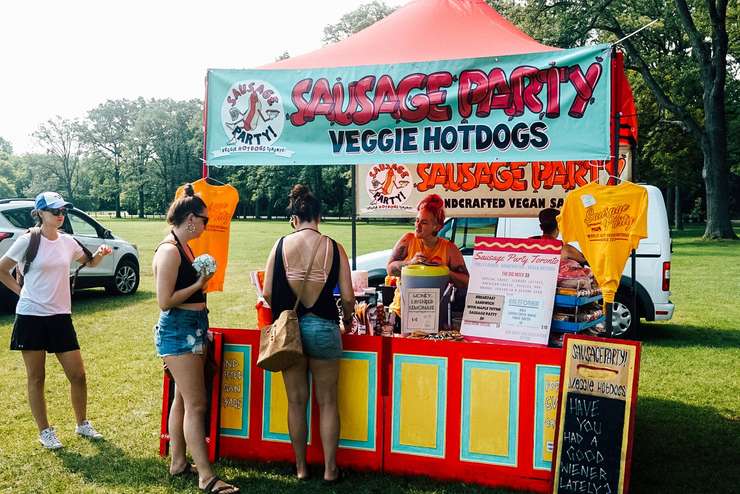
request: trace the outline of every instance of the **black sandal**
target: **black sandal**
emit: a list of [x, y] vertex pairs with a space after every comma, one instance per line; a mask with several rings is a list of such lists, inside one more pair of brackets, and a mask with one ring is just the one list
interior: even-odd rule
[[[227, 493], [230, 494], [237, 494], [241, 492], [239, 488], [233, 485], [231, 485], [222, 480], [218, 476], [214, 476], [208, 483], [205, 487], [201, 489], [204, 492], [211, 494]], [[224, 484], [218, 488], [214, 486], [220, 481], [224, 482]]]
[[170, 477], [173, 478], [184, 477], [192, 475], [197, 475], [197, 470], [194, 464], [186, 463], [182, 470], [176, 473], [170, 474]]

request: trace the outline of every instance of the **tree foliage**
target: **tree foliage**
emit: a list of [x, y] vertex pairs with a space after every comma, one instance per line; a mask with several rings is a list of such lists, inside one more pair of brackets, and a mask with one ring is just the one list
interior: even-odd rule
[[[642, 149], [671, 149], [671, 161], [678, 161], [678, 155], [697, 160], [687, 164], [702, 175], [707, 209], [706, 238], [735, 238], [730, 222], [731, 203], [729, 189], [734, 179], [730, 174], [730, 164], [735, 158], [726, 138], [736, 128], [736, 115], [726, 114], [726, 109], [737, 108], [738, 63], [738, 2], [728, 5], [727, 0], [601, 0], [593, 2], [576, 2], [561, 0], [488, 0], [492, 5], [538, 40], [554, 46], [569, 47], [593, 43], [609, 43], [624, 38], [657, 18], [657, 23], [622, 41], [636, 94], [641, 123], [640, 138]], [[648, 168], [659, 166], [659, 157], [665, 159], [669, 154], [654, 153], [646, 155]], [[676, 155], [676, 139], [685, 144]], [[702, 152], [699, 158], [690, 150], [692, 146]]]
[[336, 24], [327, 25], [324, 29], [323, 41], [328, 44], [340, 41], [368, 27], [394, 12], [397, 7], [390, 7], [381, 1], [373, 0], [342, 16]]

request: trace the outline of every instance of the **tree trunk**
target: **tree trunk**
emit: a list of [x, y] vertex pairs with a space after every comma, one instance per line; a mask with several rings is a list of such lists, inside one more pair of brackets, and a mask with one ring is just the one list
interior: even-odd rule
[[665, 198], [667, 214], [668, 218], [669, 225], [674, 225], [674, 221], [675, 219], [673, 207], [674, 201], [674, 192], [675, 188], [669, 185], [666, 190], [666, 194]]
[[144, 210], [144, 186], [145, 185], [141, 184], [138, 187], [138, 217], [143, 219], [145, 217]]
[[121, 193], [120, 180], [120, 165], [119, 158], [116, 154], [114, 157], [114, 170], [115, 192], [115, 204], [116, 218], [121, 218], [121, 204], [120, 197]]
[[684, 228], [682, 212], [681, 207], [681, 200], [679, 186], [677, 183], [674, 187], [675, 190], [674, 195], [674, 211], [675, 229], [682, 231]]
[[705, 128], [705, 137], [702, 141], [702, 148], [704, 156], [704, 163], [702, 174], [705, 184], [706, 196], [707, 218], [703, 239], [738, 239], [732, 228], [729, 210], [729, 169], [727, 161], [727, 135], [726, 128], [727, 124], [724, 105], [724, 89], [723, 85], [713, 87], [705, 83], [704, 98]]

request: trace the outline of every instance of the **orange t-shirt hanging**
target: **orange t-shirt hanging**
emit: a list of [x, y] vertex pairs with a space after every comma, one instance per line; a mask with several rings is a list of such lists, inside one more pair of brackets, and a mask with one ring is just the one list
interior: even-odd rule
[[580, 248], [588, 262], [602, 290], [605, 302], [613, 302], [616, 294], [624, 267], [631, 250], [636, 249], [641, 238], [647, 238], [647, 190], [628, 181], [615, 186], [602, 185], [594, 182], [568, 193], [558, 218], [559, 228], [564, 242], [578, 241]]
[[[214, 257], [217, 264], [217, 271], [207, 285], [206, 292], [223, 291], [224, 281], [228, 258], [230, 223], [239, 200], [237, 189], [230, 185], [211, 185], [203, 178], [192, 183], [194, 190], [204, 201], [208, 209], [209, 221], [205, 231], [200, 237], [189, 242], [191, 248], [196, 256], [206, 253]], [[184, 187], [179, 187], [176, 193], [176, 198], [184, 197]]]

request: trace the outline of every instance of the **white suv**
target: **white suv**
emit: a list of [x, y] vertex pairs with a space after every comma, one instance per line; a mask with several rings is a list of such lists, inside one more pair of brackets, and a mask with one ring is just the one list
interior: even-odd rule
[[[636, 252], [636, 268], [635, 288], [637, 303], [637, 314], [648, 321], [672, 319], [674, 304], [669, 300], [670, 294], [671, 239], [665, 206], [661, 190], [653, 186], [640, 184], [648, 191], [648, 237], [641, 241]], [[453, 218], [446, 221], [438, 235], [454, 242], [460, 249], [468, 265], [473, 252], [475, 235], [508, 238], [524, 238], [541, 234], [537, 218]], [[632, 272], [630, 259], [624, 269], [615, 302], [613, 314], [613, 331], [616, 336], [636, 337], [640, 321], [635, 315], [632, 293]], [[370, 286], [376, 286], [382, 283], [386, 273], [386, 265], [391, 253], [391, 249], [358, 256], [356, 269], [368, 271]]]
[[[104, 287], [108, 293], [126, 295], [135, 293], [139, 284], [139, 254], [136, 246], [114, 235], [102, 225], [77, 208], [67, 208], [68, 213], [61, 229], [72, 235], [93, 253], [103, 242], [113, 249], [112, 254], [103, 258], [102, 262], [96, 267], [86, 267], [80, 270], [74, 289]], [[0, 199], [0, 257], [7, 251], [14, 241], [35, 224], [31, 214], [34, 204], [33, 199]], [[12, 308], [17, 297], [0, 284], [0, 300], [6, 308]], [[70, 267], [70, 275], [74, 272], [78, 264], [74, 262]]]

